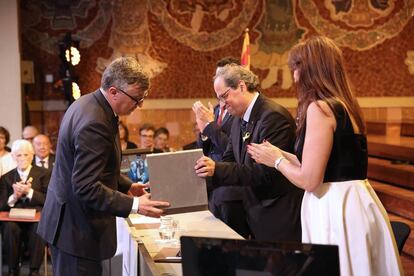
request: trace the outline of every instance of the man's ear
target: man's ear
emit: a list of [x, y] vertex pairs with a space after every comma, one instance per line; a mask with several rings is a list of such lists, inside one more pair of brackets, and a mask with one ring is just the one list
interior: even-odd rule
[[243, 92], [245, 90], [246, 86], [244, 81], [240, 80], [239, 84], [241, 92]]
[[108, 94], [114, 96], [112, 95], [116, 95], [118, 92], [116, 88], [112, 86], [107, 90], [107, 92]]

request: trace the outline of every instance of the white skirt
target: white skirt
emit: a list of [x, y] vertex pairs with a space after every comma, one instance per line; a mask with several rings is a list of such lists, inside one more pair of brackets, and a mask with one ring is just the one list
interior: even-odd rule
[[357, 276], [364, 275], [371, 275], [376, 276], [385, 275], [389, 276], [404, 275], [398, 251], [388, 216], [382, 204], [371, 186], [367, 180], [356, 180], [352, 181], [323, 183], [315, 192], [305, 192], [301, 209], [302, 243], [329, 244], [339, 245], [340, 271], [342, 276], [353, 275]]

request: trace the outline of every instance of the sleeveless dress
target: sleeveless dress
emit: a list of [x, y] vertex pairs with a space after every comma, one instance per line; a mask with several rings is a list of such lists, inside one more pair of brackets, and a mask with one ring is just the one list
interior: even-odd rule
[[[333, 145], [324, 177], [324, 183], [312, 192], [305, 192], [301, 209], [302, 243], [330, 244], [339, 245], [340, 272], [342, 276], [351, 275], [371, 275], [375, 276], [388, 275], [404, 275], [397, 247], [386, 211], [367, 179], [367, 165], [368, 161], [366, 136], [354, 133], [352, 123], [346, 110], [339, 101], [330, 100], [335, 116], [337, 124], [334, 134]], [[297, 157], [301, 162], [306, 130], [306, 125], [297, 138], [296, 151]]]

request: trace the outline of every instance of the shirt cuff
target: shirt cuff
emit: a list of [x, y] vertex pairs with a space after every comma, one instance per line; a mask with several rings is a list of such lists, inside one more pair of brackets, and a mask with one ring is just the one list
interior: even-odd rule
[[14, 196], [13, 194], [9, 196], [8, 201], [8, 206], [10, 207], [14, 207], [14, 206], [17, 201], [17, 200]]
[[31, 200], [33, 196], [34, 190], [33, 191], [32, 187], [26, 195], [26, 197], [30, 200]]
[[131, 214], [135, 214], [138, 213], [139, 207], [139, 197], [134, 197], [133, 199], [133, 203], [131, 211]]

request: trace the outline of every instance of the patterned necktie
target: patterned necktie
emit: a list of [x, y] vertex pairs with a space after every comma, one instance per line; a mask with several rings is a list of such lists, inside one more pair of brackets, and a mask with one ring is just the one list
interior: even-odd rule
[[243, 120], [241, 120], [240, 130], [241, 130], [242, 137], [244, 136], [247, 130], [247, 128], [248, 122], [247, 122]]
[[45, 168], [45, 162], [46, 161], [42, 160], [40, 162], [42, 168]]
[[243, 144], [245, 140], [244, 138], [246, 134], [247, 128], [248, 123], [242, 119], [241, 121], [240, 128], [241, 133], [240, 140], [240, 149], [239, 147], [240, 152], [242, 152]]

